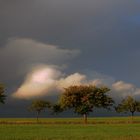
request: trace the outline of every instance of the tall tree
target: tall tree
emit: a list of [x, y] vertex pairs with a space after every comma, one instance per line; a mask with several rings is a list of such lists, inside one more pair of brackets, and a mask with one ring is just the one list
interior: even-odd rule
[[117, 107], [115, 107], [115, 110], [119, 113], [124, 112], [127, 113], [125, 112], [130, 112], [132, 117], [133, 116], [134, 116], [135, 111], [136, 112], [140, 112], [140, 102], [135, 100], [132, 96], [127, 96], [126, 98], [122, 100], [120, 104], [119, 103]]
[[6, 99], [6, 95], [4, 95], [5, 89], [3, 85], [1, 83], [0, 86], [0, 103], [4, 104]]
[[61, 96], [60, 101], [61, 105], [64, 109], [73, 108], [75, 113], [77, 113], [84, 116], [84, 122], [87, 123], [87, 115], [91, 112], [92, 112], [95, 107], [102, 107], [108, 109], [112, 106], [114, 102], [113, 99], [106, 94], [107, 93], [111, 90], [106, 87], [97, 87], [90, 85], [82, 85], [78, 86], [71, 86], [67, 88], [64, 89], [64, 91]]
[[50, 102], [42, 100], [34, 100], [29, 108], [30, 111], [35, 111], [37, 114], [37, 122], [39, 117], [39, 116], [41, 112], [45, 110], [46, 108], [50, 108], [51, 106]]

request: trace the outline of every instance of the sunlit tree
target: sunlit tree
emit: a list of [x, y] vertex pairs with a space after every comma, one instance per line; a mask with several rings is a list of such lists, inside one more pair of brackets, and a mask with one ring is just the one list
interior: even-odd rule
[[110, 89], [106, 87], [98, 87], [90, 85], [81, 85], [79, 86], [71, 86], [67, 88], [64, 89], [64, 91], [61, 96], [60, 101], [61, 105], [64, 109], [68, 109], [70, 108], [74, 109], [75, 114], [76, 113], [84, 116], [84, 122], [87, 123], [87, 117], [89, 113], [93, 111], [96, 107], [99, 108], [103, 108], [101, 107], [108, 109], [112, 106], [114, 102], [113, 99], [106, 94], [107, 93], [111, 90]]
[[114, 109], [119, 113], [123, 112], [127, 113], [125, 112], [130, 112], [133, 117], [135, 112], [140, 112], [140, 102], [135, 100], [132, 96], [127, 96], [126, 98], [121, 101], [121, 103]]
[[41, 100], [34, 100], [33, 102], [32, 100], [31, 106], [29, 108], [30, 111], [32, 111], [36, 112], [37, 116], [37, 122], [39, 117], [39, 116], [42, 111], [45, 111], [46, 108], [50, 108], [51, 107], [51, 103], [47, 101]]

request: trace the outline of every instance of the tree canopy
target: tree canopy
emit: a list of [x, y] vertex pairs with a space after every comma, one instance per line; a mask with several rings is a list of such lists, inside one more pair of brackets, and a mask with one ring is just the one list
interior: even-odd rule
[[132, 116], [133, 116], [135, 112], [140, 112], [140, 102], [136, 101], [132, 96], [127, 96], [126, 98], [122, 100], [120, 104], [117, 104], [119, 105], [115, 108], [118, 113], [125, 112], [130, 112]]
[[64, 89], [64, 91], [61, 96], [60, 101], [62, 107], [66, 109], [71, 108], [73, 108], [75, 113], [77, 113], [84, 116], [85, 124], [87, 121], [87, 115], [91, 112], [92, 112], [95, 107], [102, 107], [108, 109], [109, 109], [109, 107], [113, 105], [114, 102], [113, 99], [106, 94], [104, 93], [108, 93], [110, 90], [109, 88], [105, 87], [98, 87], [90, 85], [81, 85], [79, 86], [71, 86], [67, 88]]
[[0, 103], [4, 104], [6, 99], [6, 95], [4, 94], [5, 90], [4, 86], [1, 84], [0, 85]]
[[35, 111], [37, 114], [37, 120], [38, 122], [38, 118], [41, 112], [45, 110], [46, 108], [50, 108], [51, 106], [50, 102], [42, 100], [34, 100], [29, 108], [30, 111]]
[[53, 105], [52, 104], [51, 111], [52, 109], [52, 114], [58, 114], [63, 111], [63, 110], [62, 106], [58, 103], [57, 103]]

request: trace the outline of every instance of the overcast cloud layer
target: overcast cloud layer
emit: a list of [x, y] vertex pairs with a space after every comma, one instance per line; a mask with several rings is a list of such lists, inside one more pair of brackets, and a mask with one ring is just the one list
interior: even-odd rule
[[[58, 93], [63, 86], [62, 85], [67, 86], [74, 82], [78, 84], [84, 83], [97, 84], [97, 85], [104, 84], [108, 86], [112, 89], [112, 96], [119, 100], [128, 95], [132, 95], [139, 98], [140, 91], [139, 86], [140, 88], [140, 62], [139, 64], [140, 56], [140, 1], [138, 0], [68, 0], [26, 0], [22, 1], [16, 0], [0, 0], [0, 67], [0, 82], [5, 83], [7, 88], [8, 100], [14, 100], [13, 94], [18, 96], [21, 95], [21, 90], [30, 89], [34, 83], [34, 79], [32, 82], [32, 76], [38, 74], [38, 70], [53, 70], [53, 76], [48, 77], [50, 78], [49, 89], [55, 89], [53, 90], [49, 90], [49, 94], [54, 93]], [[41, 85], [41, 93], [39, 88], [35, 96], [38, 96], [40, 92], [42, 96], [46, 96], [46, 92], [44, 90], [48, 84], [45, 78], [44, 80], [45, 84]], [[18, 110], [18, 107], [14, 105], [15, 101], [10, 103], [11, 111]], [[20, 98], [15, 102], [19, 105], [23, 101], [22, 106], [24, 106], [24, 101]], [[9, 106], [6, 106], [6, 109], [1, 110], [3, 114], [9, 114], [3, 110], [8, 110]], [[28, 92], [21, 97], [28, 95]], [[32, 95], [30, 98], [34, 96], [34, 90]], [[57, 77], [53, 77], [55, 74], [56, 72]], [[26, 86], [28, 82], [30, 86]]]

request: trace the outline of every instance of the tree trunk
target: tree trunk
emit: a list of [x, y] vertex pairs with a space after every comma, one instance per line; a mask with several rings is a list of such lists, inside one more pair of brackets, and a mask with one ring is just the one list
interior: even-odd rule
[[37, 123], [39, 120], [39, 112], [37, 112]]
[[84, 114], [84, 123], [87, 124], [87, 114]]
[[134, 112], [131, 112], [131, 123], [133, 123], [133, 120]]
[[134, 116], [134, 112], [132, 110], [131, 114], [132, 118]]

